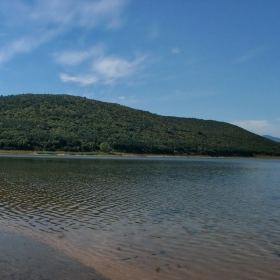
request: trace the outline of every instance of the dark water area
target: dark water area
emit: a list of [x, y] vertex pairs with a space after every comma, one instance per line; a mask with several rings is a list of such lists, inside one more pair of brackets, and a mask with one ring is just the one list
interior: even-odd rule
[[[157, 158], [91, 158], [59, 156], [57, 157], [0, 157], [0, 229], [4, 232], [23, 236], [58, 251], [66, 257], [76, 260], [85, 266], [85, 270], [92, 268], [100, 274], [112, 279], [280, 279], [280, 160], [244, 159], [179, 159]], [[37, 270], [49, 267], [42, 263], [42, 267], [38, 266]], [[59, 270], [59, 265], [51, 271]]]

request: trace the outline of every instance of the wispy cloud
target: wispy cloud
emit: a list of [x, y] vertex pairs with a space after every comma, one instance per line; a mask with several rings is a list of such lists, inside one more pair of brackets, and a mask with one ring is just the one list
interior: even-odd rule
[[95, 46], [88, 50], [84, 51], [63, 51], [65, 52], [56, 53], [53, 55], [55, 59], [56, 62], [62, 65], [75, 65], [79, 64], [84, 61], [96, 56], [101, 55], [102, 55], [106, 47], [102, 44], [97, 44], [99, 45]]
[[[1, 10], [0, 14], [9, 21], [7, 24], [13, 27], [19, 27], [23, 23], [27, 24], [28, 28], [42, 27], [55, 28], [62, 26], [68, 27], [73, 26], [81, 26], [91, 28], [101, 23], [107, 28], [115, 28], [120, 26], [122, 22], [121, 15], [123, 8], [127, 2], [126, 0], [78, 0], [80, 1], [72, 0], [45, 0], [35, 1], [13, 0], [14, 1], [6, 0], [1, 0], [0, 6]], [[33, 25], [37, 23], [37, 27]]]
[[234, 60], [234, 63], [238, 63], [237, 64], [246, 62], [247, 61], [253, 60], [255, 58], [261, 55], [265, 50], [265, 48], [263, 47], [259, 47], [254, 49], [253, 49], [238, 57]]
[[172, 49], [172, 53], [179, 54], [180, 52], [179, 48], [176, 47]]
[[122, 22], [122, 11], [127, 1], [125, 0], [98, 0], [94, 1], [90, 0], [42, 0], [38, 1], [8, 0], [2, 0], [0, 3], [0, 15], [2, 23], [10, 32], [10, 34], [21, 34], [19, 38], [6, 36], [4, 44], [0, 51], [0, 63], [10, 60], [17, 54], [31, 51], [47, 41], [64, 32], [74, 27], [83, 27], [87, 29], [91, 29], [100, 26], [104, 28], [117, 28], [121, 26]]
[[64, 73], [60, 73], [59, 75], [62, 82], [73, 82], [81, 84], [83, 86], [85, 86], [96, 83], [98, 80], [99, 79], [95, 76], [93, 75], [89, 75], [71, 76]]
[[[63, 82], [74, 82], [79, 83], [83, 85], [87, 85], [99, 82], [103, 84], [115, 84], [117, 80], [131, 77], [137, 74], [144, 67], [144, 63], [146, 59], [146, 55], [137, 55], [134, 59], [130, 60], [117, 56], [110, 56], [106, 55], [106, 45], [98, 45], [88, 50], [78, 51], [67, 51], [60, 53], [56, 53], [54, 56], [55, 61], [63, 66], [67, 66], [67, 71], [77, 72], [76, 68], [80, 64], [84, 62], [88, 64], [83, 67], [84, 68], [83, 72], [87, 74], [70, 75], [63, 73], [65, 74], [59, 74], [60, 78]], [[97, 79], [89, 79], [89, 77], [94, 77]]]
[[261, 129], [266, 128], [269, 124], [270, 123], [266, 120], [245, 120], [247, 121], [242, 121], [232, 122], [232, 124], [234, 124], [238, 126], [242, 127], [246, 129]]
[[8, 43], [7, 45], [1, 48], [0, 49], [0, 65], [5, 62], [8, 61], [13, 58], [16, 54], [29, 52], [50, 39], [55, 35], [53, 31], [49, 31], [39, 35], [36, 38], [32, 36], [28, 36], [20, 38]]
[[89, 0], [78, 0], [80, 1], [72, 0], [40, 0], [42, 1], [37, 1], [35, 5], [30, 8], [29, 20], [42, 23], [49, 24], [49, 23], [67, 26], [71, 25], [78, 26], [84, 26], [89, 28], [93, 28], [100, 23], [104, 24], [108, 28], [115, 28], [121, 25], [120, 11], [121, 13], [122, 8], [126, 1], [122, 0], [99, 0], [95, 1]]
[[278, 120], [245, 120], [241, 121], [237, 121], [231, 122], [233, 124], [260, 135], [269, 135], [277, 137], [280, 137], [280, 121]]

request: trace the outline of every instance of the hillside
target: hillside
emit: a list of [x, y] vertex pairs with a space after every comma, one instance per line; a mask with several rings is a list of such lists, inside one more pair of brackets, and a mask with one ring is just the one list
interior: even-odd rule
[[12, 96], [0, 96], [0, 149], [13, 150], [59, 151], [88, 152], [101, 150], [106, 151], [111, 151], [153, 154], [188, 155], [231, 156], [274, 155], [280, 156], [280, 144], [249, 132], [236, 126], [222, 122], [189, 118], [166, 117], [139, 110], [132, 109], [121, 105], [91, 100], [85, 98], [65, 95], [33, 94], [23, 94]]

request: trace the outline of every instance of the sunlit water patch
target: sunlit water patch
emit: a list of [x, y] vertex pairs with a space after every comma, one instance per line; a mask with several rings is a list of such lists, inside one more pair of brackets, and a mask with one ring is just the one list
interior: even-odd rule
[[50, 245], [96, 269], [100, 273], [112, 279], [279, 279], [280, 249], [280, 160], [188, 159], [114, 159], [80, 158], [0, 157], [0, 211], [2, 229], [27, 236]]

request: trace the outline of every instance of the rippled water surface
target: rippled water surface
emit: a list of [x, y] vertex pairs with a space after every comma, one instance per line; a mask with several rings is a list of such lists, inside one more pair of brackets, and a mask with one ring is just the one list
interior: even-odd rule
[[52, 246], [67, 255], [75, 258], [86, 265], [95, 268], [97, 272], [111, 279], [280, 279], [280, 160], [224, 159], [202, 159], [130, 158], [72, 158], [66, 157], [0, 157], [0, 226], [2, 230], [22, 235]]

